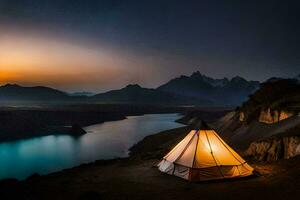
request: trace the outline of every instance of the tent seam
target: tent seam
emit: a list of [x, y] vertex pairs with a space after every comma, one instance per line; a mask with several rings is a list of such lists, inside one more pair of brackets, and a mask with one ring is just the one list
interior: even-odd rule
[[[195, 150], [193, 159], [192, 166], [191, 170], [193, 170], [195, 162], [195, 158], [197, 153], [199, 138], [200, 130], [198, 130], [195, 135], [197, 135], [197, 141]], [[189, 174], [189, 178], [190, 178], [191, 172], [190, 170]]]
[[210, 143], [209, 139], [208, 138], [207, 132], [205, 131], [204, 131], [206, 135], [207, 140], [209, 145], [211, 154], [215, 162], [215, 163], [219, 170], [222, 176], [223, 178], [224, 176], [222, 172], [220, 167], [216, 161], [216, 160], [213, 153]]

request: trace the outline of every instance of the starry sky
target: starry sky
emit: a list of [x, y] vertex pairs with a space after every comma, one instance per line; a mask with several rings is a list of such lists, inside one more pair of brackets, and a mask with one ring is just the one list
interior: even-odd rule
[[247, 79], [263, 81], [273, 76], [290, 77], [300, 74], [300, 28], [299, 24], [300, 16], [300, 5], [299, 1], [229, 0], [186, 1], [172, 0], [42, 0], [0, 0], [0, 84], [15, 83], [26, 85], [45, 85], [69, 91], [77, 91], [81, 90], [99, 92], [122, 87], [130, 83], [137, 83], [145, 87], [156, 87], [172, 78], [181, 75], [189, 75], [196, 70], [215, 78], [232, 77], [238, 75]]

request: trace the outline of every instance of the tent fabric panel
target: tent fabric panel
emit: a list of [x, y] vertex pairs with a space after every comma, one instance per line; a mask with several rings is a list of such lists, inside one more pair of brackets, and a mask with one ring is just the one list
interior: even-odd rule
[[254, 169], [249, 165], [246, 163], [245, 163], [242, 165], [237, 166], [238, 169], [242, 177], [243, 176], [248, 176], [252, 174], [253, 174]]
[[[224, 177], [224, 178], [228, 178], [241, 177], [248, 176], [253, 174], [253, 169], [247, 164], [242, 164], [244, 165], [230, 166], [221, 166], [220, 168]], [[247, 167], [249, 166], [250, 168]]]
[[191, 169], [190, 174], [189, 180], [192, 181], [204, 181], [208, 180], [219, 179], [223, 178], [222, 173], [221, 175], [220, 171], [218, 167], [208, 167], [210, 168], [193, 169]]
[[253, 174], [253, 168], [249, 165], [230, 147], [222, 140], [214, 130], [199, 130], [201, 131], [192, 130], [189, 134], [170, 151], [158, 165], [160, 171], [168, 174], [177, 176], [190, 181], [202, 181], [218, 179], [240, 177], [244, 177]]
[[206, 134], [209, 141], [210, 146], [213, 153], [213, 155], [218, 165], [239, 165], [244, 162], [242, 159], [237, 159], [235, 154], [237, 154], [231, 149], [229, 149], [226, 145], [225, 147], [225, 142], [222, 141], [217, 137], [215, 132], [211, 130], [207, 130], [209, 131], [204, 131], [200, 134]]
[[162, 160], [158, 165], [160, 171], [165, 172], [163, 173], [173, 174], [174, 169], [174, 165], [173, 163], [166, 160]]
[[218, 166], [206, 168], [196, 169], [191, 169], [190, 172], [190, 176], [189, 180], [192, 181], [202, 181], [219, 179], [228, 178], [232, 178], [243, 177], [247, 176], [252, 175], [252, 171], [248, 170], [245, 166], [244, 168], [243, 165], [239, 165], [241, 166]]
[[171, 150], [164, 158], [165, 159], [171, 162], [173, 162], [178, 159], [178, 158], [182, 153], [185, 149], [186, 147], [189, 143], [191, 139], [192, 139], [196, 132], [195, 130], [192, 130], [186, 137]]
[[200, 131], [198, 134], [198, 140], [197, 151], [195, 156], [195, 160], [193, 168], [204, 168], [216, 166], [216, 161], [215, 161], [213, 156], [212, 155], [208, 141], [204, 131]]
[[237, 153], [220, 137], [214, 130], [211, 130], [213, 133], [222, 143], [234, 157], [235, 159], [239, 161], [239, 164], [245, 163], [245, 160]]
[[229, 178], [236, 177], [240, 176], [240, 173], [237, 166], [220, 166], [220, 169], [224, 178]]
[[196, 149], [198, 141], [198, 136], [196, 133], [194, 136], [183, 153], [175, 162], [177, 164], [178, 164], [189, 167], [193, 168], [193, 163]]
[[189, 179], [190, 169], [191, 168], [183, 166], [177, 165], [176, 164], [173, 172], [173, 175], [180, 177], [187, 180]]

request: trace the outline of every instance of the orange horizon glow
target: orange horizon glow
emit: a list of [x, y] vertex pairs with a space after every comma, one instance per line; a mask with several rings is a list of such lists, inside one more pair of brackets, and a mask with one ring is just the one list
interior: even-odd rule
[[11, 83], [21, 84], [26, 86], [41, 85], [53, 86], [66, 89], [70, 87], [76, 88], [83, 88], [87, 86], [98, 84], [99, 85], [104, 85], [111, 80], [119, 80], [125, 70], [122, 66], [128, 61], [122, 56], [107, 50], [99, 48], [95, 49], [84, 46], [75, 45], [67, 42], [34, 36], [29, 36], [25, 37], [14, 33], [5, 35], [0, 33], [0, 85]]
[[[135, 83], [140, 84], [145, 87], [155, 87], [164, 83], [164, 78], [161, 71], [165, 72], [163, 67], [157, 70], [158, 66], [163, 66], [176, 59], [173, 57], [161, 58], [157, 55], [147, 54], [137, 54], [127, 51], [119, 46], [110, 46], [98, 44], [92, 44], [84, 40], [74, 40], [61, 36], [45, 34], [41, 32], [26, 32], [7, 28], [0, 32], [0, 86], [8, 83], [29, 86], [35, 86], [40, 85], [52, 87], [63, 90], [72, 91], [85, 90], [83, 91], [101, 92], [113, 89], [117, 89], [126, 85]], [[166, 70], [171, 79], [176, 71]], [[172, 65], [177, 68], [181, 63]]]

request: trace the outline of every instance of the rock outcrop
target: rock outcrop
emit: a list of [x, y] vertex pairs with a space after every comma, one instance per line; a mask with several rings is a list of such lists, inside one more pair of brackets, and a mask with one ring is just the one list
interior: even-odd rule
[[283, 120], [288, 118], [294, 115], [292, 112], [290, 112], [282, 110], [273, 110], [270, 108], [269, 108], [265, 110], [263, 109], [261, 110], [258, 121], [260, 122], [269, 124], [276, 123]]
[[[255, 156], [262, 160], [275, 160], [282, 157], [287, 158], [295, 153], [285, 153], [296, 151], [293, 145], [286, 145], [286, 142], [290, 143], [288, 139], [278, 139], [283, 137], [299, 135], [300, 131], [300, 84], [293, 79], [271, 79], [261, 84], [260, 88], [249, 97], [248, 101], [244, 102], [241, 106], [236, 108], [235, 112], [227, 114], [226, 116], [214, 123], [214, 127], [231, 146], [244, 150], [246, 150], [251, 143], [250, 154]], [[295, 129], [292, 135], [290, 129]], [[282, 152], [288, 155], [281, 155]], [[289, 150], [290, 147], [295, 150]], [[273, 138], [272, 141], [268, 139]]]
[[300, 155], [300, 136], [298, 135], [296, 136], [290, 136], [277, 138], [273, 138], [266, 140], [251, 143], [248, 149], [246, 150], [245, 155], [259, 161], [273, 161], [281, 159], [287, 159]]
[[244, 112], [240, 112], [239, 115], [239, 121], [243, 122], [244, 120], [245, 122], [245, 116]]
[[[284, 110], [274, 110], [270, 108], [266, 108], [268, 109], [262, 109], [260, 110], [258, 115], [257, 118], [255, 118], [253, 119], [263, 123], [270, 124], [276, 123], [289, 118], [295, 115], [293, 112], [291, 112]], [[245, 112], [241, 111], [239, 113], [239, 121], [243, 122], [247, 121], [248, 117], [247, 118]]]
[[247, 149], [252, 142], [265, 140], [271, 137], [274, 137], [279, 134], [283, 137], [283, 136], [287, 136], [296, 135], [300, 131], [294, 131], [293, 134], [288, 134], [289, 130], [295, 128], [300, 125], [300, 116], [296, 115], [291, 116], [282, 121], [282, 119], [275, 123], [264, 123], [260, 122], [257, 118], [251, 121], [246, 121], [248, 120], [241, 121], [241, 112], [235, 111], [236, 112], [231, 112], [226, 115], [220, 119], [216, 122], [212, 124], [215, 129], [220, 133], [225, 140], [233, 146], [237, 148], [243, 149]]

